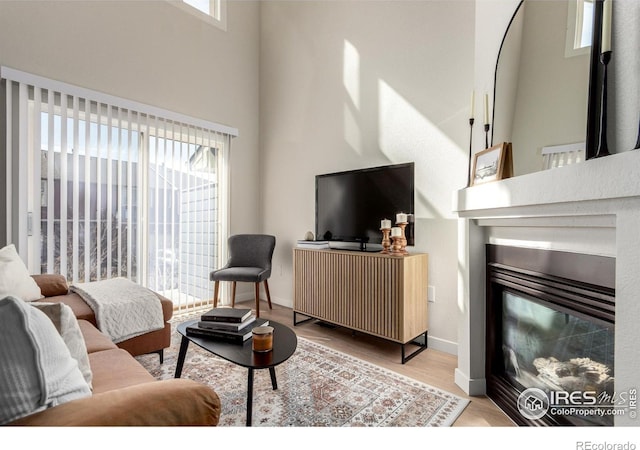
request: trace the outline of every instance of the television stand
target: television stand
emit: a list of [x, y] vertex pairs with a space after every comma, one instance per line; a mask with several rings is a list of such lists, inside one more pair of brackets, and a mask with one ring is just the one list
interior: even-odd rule
[[[294, 297], [293, 320], [295, 326], [314, 319], [401, 344], [403, 364], [427, 348], [428, 315], [427, 306], [427, 254], [411, 254], [404, 256], [394, 256], [385, 254], [336, 250], [322, 250], [294, 248]], [[409, 355], [404, 354], [406, 344], [416, 344], [419, 348]], [[305, 316], [305, 320], [298, 320], [297, 314]]]

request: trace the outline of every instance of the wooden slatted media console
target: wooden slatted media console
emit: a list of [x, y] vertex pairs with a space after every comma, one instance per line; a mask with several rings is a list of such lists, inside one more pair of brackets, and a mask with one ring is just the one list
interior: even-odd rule
[[[428, 255], [421, 253], [398, 256], [376, 253], [333, 250], [321, 250], [294, 248], [294, 325], [315, 319], [389, 340], [401, 344], [403, 364], [426, 348], [428, 325], [427, 296], [427, 275]], [[418, 349], [405, 357], [405, 345], [411, 343], [418, 345]], [[307, 316], [305, 320], [297, 321], [297, 314]], [[423, 337], [425, 342], [419, 342]]]

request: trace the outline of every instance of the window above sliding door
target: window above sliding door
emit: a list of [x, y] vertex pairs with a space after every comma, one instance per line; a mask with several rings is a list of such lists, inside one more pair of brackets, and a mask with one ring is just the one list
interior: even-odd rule
[[189, 13], [223, 30], [226, 30], [227, 0], [167, 0], [172, 4]]

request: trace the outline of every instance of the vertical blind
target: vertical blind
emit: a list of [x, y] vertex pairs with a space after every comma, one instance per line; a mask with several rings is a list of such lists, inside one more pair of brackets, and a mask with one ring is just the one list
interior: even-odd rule
[[2, 123], [6, 147], [2, 169], [6, 176], [4, 204], [8, 216], [0, 229], [7, 243], [14, 243], [32, 273], [61, 273], [72, 283], [124, 277], [155, 290], [172, 299], [178, 310], [205, 304], [211, 297], [209, 272], [219, 266], [226, 242], [228, 213], [228, 157], [231, 138], [237, 135], [237, 130], [2, 67], [2, 90], [5, 105]]

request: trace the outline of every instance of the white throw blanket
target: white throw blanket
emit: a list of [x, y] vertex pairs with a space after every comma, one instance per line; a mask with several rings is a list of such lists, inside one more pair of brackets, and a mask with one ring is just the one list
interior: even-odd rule
[[159, 297], [152, 291], [124, 278], [116, 278], [105, 280], [71, 285], [70, 290], [81, 296], [94, 311], [98, 328], [116, 343], [156, 330], [164, 328], [164, 322], [162, 308]]

